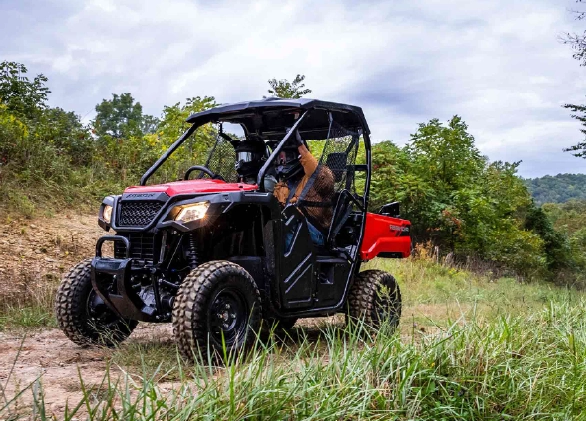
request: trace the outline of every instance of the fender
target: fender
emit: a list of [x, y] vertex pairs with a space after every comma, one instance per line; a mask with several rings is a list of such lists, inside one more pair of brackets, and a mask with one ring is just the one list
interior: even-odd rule
[[377, 257], [405, 258], [410, 256], [411, 248], [411, 242], [410, 233], [411, 223], [407, 220], [391, 217], [370, 213], [366, 213], [366, 220], [364, 236], [360, 252], [360, 256], [363, 261], [367, 261]]

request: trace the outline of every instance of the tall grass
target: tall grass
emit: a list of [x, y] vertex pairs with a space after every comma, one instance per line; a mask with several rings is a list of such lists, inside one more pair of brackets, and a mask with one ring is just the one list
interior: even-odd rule
[[[400, 280], [406, 300], [400, 333], [392, 333], [384, 326], [374, 339], [362, 334], [362, 325], [345, 327], [328, 324], [317, 327], [298, 327], [285, 339], [273, 335], [267, 340], [258, 340], [249, 356], [233, 359], [223, 368], [210, 364], [188, 365], [179, 358], [174, 347], [168, 341], [152, 345], [126, 344], [112, 354], [111, 363], [123, 370], [106, 371], [101, 384], [88, 385], [79, 379], [83, 396], [78, 402], [71, 402], [60, 417], [68, 420], [85, 418], [95, 420], [278, 419], [354, 420], [361, 419], [581, 419], [586, 408], [586, 301], [583, 295], [537, 284], [521, 285], [513, 280], [488, 281], [464, 272], [431, 264], [408, 262], [373, 263], [392, 270]], [[41, 382], [36, 382], [24, 392], [36, 396], [29, 413], [19, 415], [46, 420], [51, 412], [44, 406]], [[413, 316], [430, 307], [437, 313], [437, 319], [412, 323]], [[13, 403], [6, 397], [4, 414], [15, 416]]]

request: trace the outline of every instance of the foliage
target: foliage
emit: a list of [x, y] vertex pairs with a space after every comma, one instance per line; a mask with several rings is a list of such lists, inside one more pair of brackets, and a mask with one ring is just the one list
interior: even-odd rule
[[9, 112], [21, 118], [34, 118], [40, 110], [46, 107], [47, 96], [51, 92], [45, 85], [47, 78], [43, 75], [39, 73], [31, 82], [26, 75], [27, 69], [24, 65], [14, 62], [3, 61], [0, 65], [0, 102], [6, 105]]
[[[524, 181], [516, 175], [518, 163], [489, 162], [478, 150], [465, 122], [457, 115], [444, 124], [435, 119], [420, 125], [407, 145], [400, 147], [387, 140], [373, 145], [373, 172], [369, 207], [374, 210], [391, 201], [401, 201], [404, 216], [412, 221], [412, 234], [415, 241], [431, 241], [441, 249], [443, 254], [453, 253], [458, 260], [473, 256], [513, 270], [524, 278], [551, 277], [561, 271], [578, 270], [582, 264], [576, 253], [586, 240], [586, 230], [575, 237], [560, 237], [556, 228], [553, 233], [540, 212], [533, 205]], [[138, 182], [143, 174], [189, 126], [184, 122], [189, 114], [202, 111], [216, 105], [214, 97], [194, 97], [164, 108], [161, 120], [143, 114], [141, 105], [128, 93], [117, 95], [96, 105], [97, 117], [90, 127], [84, 126], [76, 114], [45, 105], [47, 91], [41, 74], [31, 83], [26, 76], [24, 65], [10, 64], [20, 72], [15, 83], [13, 73], [4, 76], [1, 86], [16, 87], [5, 97], [11, 100], [0, 104], [0, 193], [5, 199], [1, 208], [31, 216], [40, 208], [49, 209], [53, 206], [89, 203]], [[173, 154], [148, 182], [155, 183], [179, 179], [190, 165], [203, 162], [217, 135], [216, 128], [209, 124], [201, 128]], [[283, 87], [288, 95], [303, 95], [302, 75], [291, 82], [275, 83], [274, 88]], [[312, 142], [314, 152], [324, 147], [321, 142]], [[357, 185], [364, 184], [363, 175], [358, 175]], [[358, 160], [365, 160], [365, 153], [361, 148]], [[38, 103], [31, 105], [30, 98], [37, 98]]]
[[516, 174], [519, 163], [489, 162], [477, 149], [466, 125], [459, 116], [454, 116], [445, 126], [436, 119], [420, 126], [407, 145], [401, 148], [388, 141], [373, 145], [373, 176], [371, 186], [371, 204], [375, 209], [391, 201], [401, 201], [404, 217], [412, 221], [412, 234], [416, 241], [431, 240], [446, 252], [454, 252], [460, 256], [476, 255], [481, 258], [500, 263], [515, 269], [524, 276], [533, 277], [540, 275], [546, 268], [543, 241], [538, 234], [524, 227], [524, 215], [532, 206], [530, 196], [523, 182]]
[[[0, 74], [0, 85], [4, 91], [3, 99], [0, 103], [0, 193], [5, 199], [0, 205], [2, 209], [32, 216], [38, 208], [47, 209], [64, 204], [74, 203], [78, 205], [98, 200], [106, 194], [121, 190], [129, 184], [136, 184], [144, 173], [186, 128], [185, 118], [192, 112], [197, 112], [216, 105], [212, 97], [196, 97], [188, 99], [184, 106], [179, 103], [165, 108], [162, 120], [143, 114], [141, 105], [129, 94], [113, 95], [112, 100], [104, 100], [96, 106], [97, 115], [90, 127], [83, 126], [79, 116], [59, 108], [51, 108], [45, 105], [48, 90], [44, 85], [46, 78], [39, 74], [32, 83], [27, 77], [25, 67], [15, 63], [3, 63], [4, 73]], [[212, 127], [207, 127], [200, 131], [190, 142], [202, 150], [209, 148]], [[174, 178], [179, 171], [178, 157], [174, 157], [168, 164]]]
[[294, 80], [290, 83], [287, 79], [278, 80], [274, 78], [269, 80], [268, 82], [271, 88], [268, 91], [268, 93], [274, 96], [282, 98], [300, 98], [305, 95], [313, 91], [309, 89], [303, 89], [306, 85], [302, 83], [305, 79], [304, 75], [297, 74]]
[[554, 230], [563, 234], [569, 243], [573, 261], [576, 267], [581, 279], [586, 278], [586, 200], [572, 200], [562, 204], [547, 203], [541, 207], [553, 225]]
[[[573, 33], [567, 33], [562, 39], [563, 43], [570, 45], [574, 52], [573, 56], [576, 60], [580, 61], [580, 66], [586, 66], [586, 31], [581, 34]], [[570, 12], [575, 15], [576, 20], [583, 21], [586, 17], [586, 10], [571, 10]], [[576, 3], [582, 5], [586, 2], [583, 0], [576, 0]]]
[[542, 177], [531, 179], [526, 179], [525, 181], [534, 199], [536, 204], [541, 205], [545, 203], [563, 203], [575, 199], [586, 199], [586, 174], [560, 174], [553, 176], [547, 175]]
[[109, 100], [104, 99], [100, 104], [96, 105], [96, 110], [97, 114], [93, 123], [94, 133], [99, 137], [110, 136], [117, 139], [124, 138], [139, 137], [145, 134], [153, 132], [158, 124], [158, 119], [148, 115], [143, 115], [142, 110], [142, 105], [138, 102], [134, 102], [134, 99], [130, 93], [124, 93], [120, 95], [113, 94], [113, 98]]
[[[562, 40], [565, 44], [569, 44], [574, 51], [573, 57], [580, 62], [580, 66], [586, 66], [586, 30], [581, 34], [573, 33], [568, 33]], [[586, 105], [566, 104], [562, 107], [569, 109], [574, 113], [571, 116], [581, 122], [582, 126], [586, 126]], [[586, 158], [586, 140], [563, 150], [571, 152], [574, 156], [579, 157]], [[581, 21], [586, 18], [586, 10], [571, 10], [577, 20]], [[583, 5], [585, 0], [576, 0], [576, 3]], [[582, 127], [581, 132], [586, 135], [586, 129]]]
[[554, 229], [553, 224], [545, 212], [542, 208], [532, 208], [528, 213], [525, 224], [526, 228], [538, 234], [544, 240], [544, 247], [547, 259], [546, 263], [548, 268], [552, 272], [558, 272], [562, 270], [573, 269], [575, 264], [572, 260], [572, 251], [567, 236], [561, 232]]
[[[197, 96], [187, 99], [184, 105], [177, 103], [172, 106], [165, 106], [161, 120], [155, 133], [146, 135], [144, 139], [148, 144], [155, 147], [158, 154], [162, 154], [189, 126], [185, 121], [190, 114], [200, 112], [213, 107], [217, 105], [214, 98], [206, 96], [202, 97]], [[215, 130], [210, 123], [201, 127], [174, 153], [168, 159], [152, 178], [149, 182], [154, 183], [172, 180], [182, 176], [190, 166], [198, 163], [203, 164], [212, 145], [216, 138]]]
[[567, 202], [559, 204], [553, 203], [547, 203], [542, 206], [543, 209], [553, 223], [555, 229], [565, 233], [571, 236], [586, 226], [586, 199], [580, 200], [571, 200]]
[[[582, 126], [584, 127], [579, 130], [586, 136], [586, 105], [565, 104], [563, 107], [572, 111], [571, 117], [581, 122]], [[581, 142], [563, 150], [571, 152], [574, 156], [579, 157], [586, 158], [586, 138]]]

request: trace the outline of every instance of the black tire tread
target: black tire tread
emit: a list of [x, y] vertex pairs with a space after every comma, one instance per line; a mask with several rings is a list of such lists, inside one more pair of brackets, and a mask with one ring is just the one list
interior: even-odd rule
[[[195, 352], [199, 349], [205, 356], [205, 350], [208, 345], [208, 335], [204, 321], [202, 317], [206, 310], [210, 296], [213, 292], [213, 285], [217, 278], [230, 274], [243, 275], [253, 288], [256, 299], [256, 303], [251, 315], [249, 325], [256, 326], [260, 325], [261, 311], [261, 301], [259, 289], [251, 276], [240, 266], [229, 261], [217, 260], [201, 264], [189, 273], [183, 281], [175, 297], [172, 313], [172, 324], [177, 347], [182, 355], [189, 360], [193, 360]], [[247, 335], [247, 345], [252, 340], [254, 335]]]
[[393, 327], [397, 326], [401, 313], [401, 296], [399, 287], [394, 277], [385, 271], [373, 269], [362, 272], [355, 277], [354, 282], [349, 292], [348, 301], [348, 316], [352, 319], [359, 320], [363, 320], [366, 325], [371, 327], [378, 328], [381, 322], [376, 318], [377, 294], [381, 287], [385, 286], [391, 290], [396, 290], [397, 296], [396, 310], [397, 316]]
[[91, 275], [91, 264], [92, 258], [81, 261], [75, 265], [64, 277], [57, 291], [55, 299], [55, 314], [58, 325], [65, 334], [71, 341], [80, 346], [97, 345], [103, 345], [112, 346], [122, 341], [127, 338], [137, 325], [138, 321], [120, 320], [120, 329], [113, 331], [111, 335], [107, 335], [99, 334], [94, 327], [91, 326], [79, 317], [80, 312], [85, 311], [79, 307], [85, 305], [82, 294], [83, 295], [88, 286], [87, 284]]

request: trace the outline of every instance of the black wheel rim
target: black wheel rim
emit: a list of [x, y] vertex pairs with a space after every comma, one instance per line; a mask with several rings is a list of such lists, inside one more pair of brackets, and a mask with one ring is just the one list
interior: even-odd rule
[[87, 300], [87, 307], [88, 321], [93, 324], [96, 329], [103, 329], [111, 327], [119, 321], [119, 317], [111, 310], [108, 307], [98, 294], [92, 289]]
[[208, 330], [213, 340], [219, 345], [224, 341], [228, 349], [244, 337], [247, 327], [249, 309], [243, 296], [237, 289], [231, 287], [227, 287], [219, 290], [213, 297], [208, 312]]

